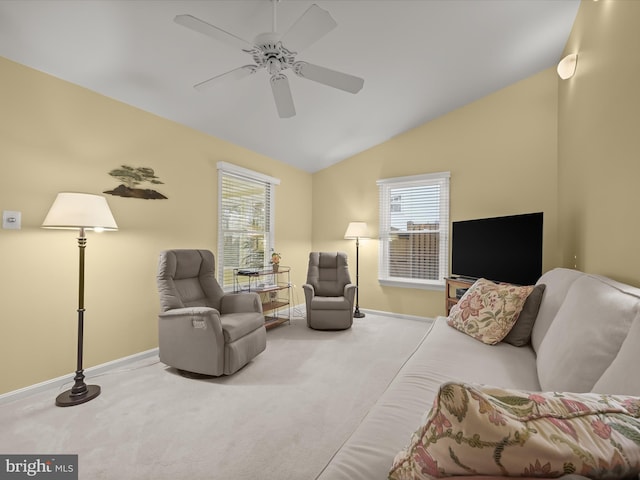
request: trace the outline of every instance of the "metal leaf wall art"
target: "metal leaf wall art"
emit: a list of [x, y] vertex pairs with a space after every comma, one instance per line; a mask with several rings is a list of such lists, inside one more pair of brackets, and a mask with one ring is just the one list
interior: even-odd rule
[[155, 190], [147, 188], [137, 188], [140, 184], [146, 182], [154, 185], [163, 184], [155, 174], [154, 169], [147, 167], [132, 167], [124, 164], [120, 167], [110, 171], [109, 175], [122, 182], [119, 186], [112, 190], [102, 192], [116, 196], [145, 199], [167, 199], [167, 197]]

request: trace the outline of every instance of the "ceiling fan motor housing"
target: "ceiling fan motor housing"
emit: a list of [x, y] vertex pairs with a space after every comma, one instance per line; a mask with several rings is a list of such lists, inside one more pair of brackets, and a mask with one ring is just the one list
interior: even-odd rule
[[254, 61], [258, 67], [267, 69], [272, 75], [291, 67], [295, 60], [295, 56], [296, 52], [292, 52], [285, 47], [280, 40], [281, 37], [278, 33], [272, 32], [257, 35], [254, 41], [256, 47], [251, 52]]

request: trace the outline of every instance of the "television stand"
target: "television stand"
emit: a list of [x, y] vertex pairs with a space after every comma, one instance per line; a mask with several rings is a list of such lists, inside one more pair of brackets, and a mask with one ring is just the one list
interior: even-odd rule
[[445, 278], [445, 297], [446, 315], [448, 316], [450, 312], [451, 307], [457, 303], [459, 299], [457, 298], [456, 291], [457, 288], [469, 288], [474, 282], [475, 284], [476, 279], [465, 277], [461, 277], [449, 277]]
[[463, 281], [473, 283], [479, 279], [475, 277], [474, 277], [458, 275], [454, 276], [449, 277], [453, 280]]

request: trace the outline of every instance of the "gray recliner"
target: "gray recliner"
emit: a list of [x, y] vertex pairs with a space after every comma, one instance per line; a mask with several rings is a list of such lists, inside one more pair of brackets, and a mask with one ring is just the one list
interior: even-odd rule
[[157, 281], [160, 296], [161, 312], [159, 316], [159, 357], [162, 362], [181, 371], [213, 376], [233, 374], [266, 349], [266, 332], [261, 302], [258, 293], [225, 293], [215, 278], [215, 261], [213, 253], [207, 250], [165, 250], [160, 253]]
[[340, 252], [310, 252], [309, 259], [307, 281], [303, 286], [306, 304], [307, 324], [311, 329], [326, 330], [341, 330], [350, 328], [353, 322], [354, 304], [356, 285], [351, 283], [346, 253]]

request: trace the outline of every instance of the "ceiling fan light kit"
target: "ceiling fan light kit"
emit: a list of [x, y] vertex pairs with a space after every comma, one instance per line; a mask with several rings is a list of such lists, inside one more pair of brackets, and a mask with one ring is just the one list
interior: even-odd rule
[[338, 25], [328, 12], [313, 3], [283, 36], [276, 32], [276, 6], [279, 0], [271, 0], [273, 4], [273, 31], [257, 35], [252, 43], [188, 14], [179, 15], [173, 20], [182, 26], [220, 41], [251, 55], [255, 64], [242, 66], [194, 85], [195, 90], [201, 91], [230, 80], [239, 80], [255, 73], [263, 68], [269, 73], [272, 92], [278, 113], [281, 118], [289, 118], [295, 116], [295, 108], [287, 76], [283, 72], [289, 68], [299, 77], [354, 94], [360, 91], [364, 84], [364, 79], [303, 61], [296, 61], [296, 55], [317, 41]]

